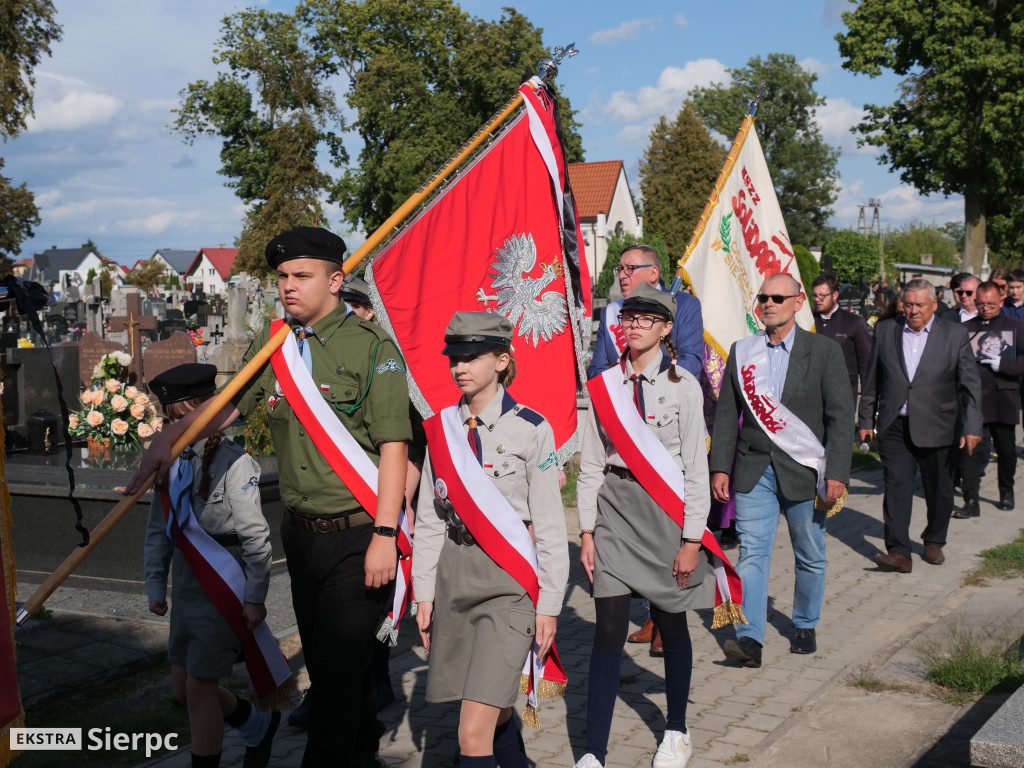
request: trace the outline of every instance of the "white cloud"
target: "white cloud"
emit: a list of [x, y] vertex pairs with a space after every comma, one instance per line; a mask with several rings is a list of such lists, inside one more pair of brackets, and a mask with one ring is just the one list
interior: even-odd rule
[[642, 30], [653, 29], [661, 24], [661, 18], [643, 18], [624, 21], [617, 27], [598, 31], [592, 34], [588, 39], [591, 44], [598, 45], [635, 39]]
[[[842, 183], [834, 209], [833, 224], [839, 227], [855, 229], [859, 218], [860, 206], [867, 204], [869, 198], [875, 197], [880, 200], [879, 220], [883, 231], [888, 227], [900, 227], [912, 222], [942, 223], [963, 218], [963, 200], [961, 196], [921, 195], [913, 186], [901, 185], [891, 187], [880, 192], [874, 185], [868, 185], [861, 179]], [[873, 212], [872, 208], [865, 208], [866, 221], [870, 225]]]
[[622, 128], [616, 135], [616, 145], [619, 147], [631, 147], [640, 148], [645, 146], [650, 134], [650, 127], [643, 125], [632, 125]]
[[198, 211], [180, 211], [167, 210], [142, 217], [116, 221], [114, 226], [127, 233], [133, 233], [138, 232], [142, 233], [155, 234], [163, 232], [173, 225], [179, 227], [198, 220], [202, 213]]
[[121, 109], [122, 103], [118, 98], [98, 92], [87, 83], [77, 79], [52, 73], [40, 72], [38, 76], [38, 85], [35, 97], [35, 115], [27, 120], [27, 131], [36, 133], [49, 130], [75, 130], [108, 123]]
[[679, 27], [684, 30], [688, 28], [688, 22], [684, 15], [680, 13], [675, 16], [674, 23]]
[[859, 135], [849, 130], [854, 126], [860, 123], [865, 117], [864, 110], [851, 104], [846, 98], [827, 98], [824, 106], [817, 109], [815, 118], [822, 132], [823, 139], [831, 145], [840, 147], [841, 152], [873, 156], [879, 154], [879, 148], [871, 146], [858, 147], [857, 142]]
[[61, 196], [60, 190], [48, 190], [44, 192], [36, 192], [34, 195], [34, 199], [37, 206], [41, 208], [47, 208], [56, 204]]
[[636, 91], [615, 91], [601, 110], [608, 122], [616, 123], [635, 123], [677, 111], [690, 90], [698, 86], [706, 86], [716, 82], [728, 82], [729, 78], [724, 64], [717, 60], [704, 58], [689, 62], [682, 68], [670, 66], [661, 71], [656, 86], [644, 86]]
[[797, 63], [803, 69], [815, 75], [820, 79], [824, 78], [832, 67], [818, 59], [811, 57], [807, 57]]

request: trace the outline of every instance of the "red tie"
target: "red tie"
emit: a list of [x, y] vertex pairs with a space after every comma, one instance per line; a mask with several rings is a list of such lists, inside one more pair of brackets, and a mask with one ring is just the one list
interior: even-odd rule
[[642, 374], [634, 374], [630, 376], [630, 380], [633, 384], [633, 400], [638, 412], [642, 418], [645, 418], [645, 414], [643, 405], [641, 388], [642, 382]]
[[470, 447], [479, 464], [482, 466], [482, 447], [481, 442], [477, 428], [478, 424], [476, 418], [471, 416], [467, 419], [466, 423], [469, 428], [467, 436]]

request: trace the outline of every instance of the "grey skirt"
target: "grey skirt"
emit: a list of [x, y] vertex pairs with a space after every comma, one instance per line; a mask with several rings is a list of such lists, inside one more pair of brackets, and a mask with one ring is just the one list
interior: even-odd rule
[[[188, 674], [198, 678], [219, 679], [229, 675], [234, 664], [243, 659], [243, 650], [241, 642], [228, 623], [210, 600], [179, 550], [175, 549], [172, 562], [172, 598], [170, 628], [168, 643], [168, 659], [172, 665], [183, 666]], [[229, 547], [229, 551], [240, 561], [240, 547]]]
[[714, 571], [704, 550], [700, 550], [697, 567], [686, 588], [679, 587], [672, 573], [675, 558], [681, 545], [681, 529], [655, 502], [637, 481], [608, 473], [597, 497], [597, 514], [594, 532], [595, 550], [594, 597], [612, 597], [630, 593], [648, 599], [656, 608], [671, 613], [714, 607], [715, 595]]
[[477, 545], [460, 545], [446, 538], [440, 554], [437, 571], [426, 699], [430, 702], [469, 700], [497, 707], [507, 707], [515, 703], [521, 684], [521, 672], [530, 648], [535, 640], [535, 608], [525, 590]]

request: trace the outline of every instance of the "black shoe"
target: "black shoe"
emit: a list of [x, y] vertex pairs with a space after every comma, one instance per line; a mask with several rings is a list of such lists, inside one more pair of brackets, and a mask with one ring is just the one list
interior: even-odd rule
[[996, 507], [1001, 510], [1010, 510], [1014, 509], [1015, 503], [1013, 490], [1000, 492], [1000, 499]]
[[723, 645], [723, 651], [727, 658], [737, 661], [747, 667], [760, 668], [762, 659], [762, 644], [749, 637], [740, 637], [736, 639], [727, 639]]
[[273, 739], [281, 719], [281, 713], [276, 711], [271, 714], [271, 720], [266, 732], [258, 745], [254, 747], [246, 747], [243, 763], [243, 768], [267, 768], [270, 761]]
[[309, 710], [309, 696], [308, 698], [309, 688], [302, 692], [302, 699], [299, 705], [290, 712], [287, 722], [290, 727], [306, 730], [308, 729], [310, 713]]
[[724, 529], [721, 535], [720, 541], [720, 545], [723, 550], [732, 550], [738, 548], [739, 545], [738, 536], [732, 528], [728, 529]]
[[791, 642], [790, 653], [803, 654], [812, 654], [816, 652], [816, 637], [814, 628], [796, 628], [794, 636]]
[[980, 508], [978, 500], [969, 500], [964, 502], [962, 509], [955, 510], [952, 515], [954, 518], [961, 519], [966, 519], [980, 516]]

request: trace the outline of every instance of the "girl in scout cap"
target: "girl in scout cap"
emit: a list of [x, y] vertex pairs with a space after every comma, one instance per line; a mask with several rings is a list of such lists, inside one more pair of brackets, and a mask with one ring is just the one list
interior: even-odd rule
[[685, 611], [715, 606], [715, 578], [700, 544], [710, 505], [702, 390], [693, 376], [675, 365], [676, 352], [670, 340], [676, 300], [671, 295], [641, 282], [623, 303], [620, 318], [628, 342], [619, 368], [607, 373], [609, 385], [627, 387], [633, 399], [621, 398], [625, 408], [636, 407], [647, 426], [685, 476], [685, 522], [682, 528], [654, 501], [626, 465], [592, 407], [587, 414], [577, 489], [581, 539], [581, 561], [593, 585], [596, 613], [595, 636], [589, 671], [586, 753], [576, 764], [576, 768], [599, 768], [604, 764], [620, 672], [621, 655], [627, 635], [631, 595], [648, 598], [662, 633], [667, 695], [666, 732], [653, 761], [654, 768], [683, 768], [693, 751], [685, 722], [692, 665], [692, 650]]
[[[168, 534], [161, 493], [156, 492], [151, 503], [145, 545], [145, 579], [150, 611], [163, 617], [168, 609], [166, 594], [168, 570], [172, 568], [172, 610], [168, 646], [175, 699], [187, 706], [192, 737], [192, 766], [199, 768], [219, 766], [223, 737], [222, 719], [237, 730], [247, 746], [243, 765], [263, 767], [269, 763], [272, 739], [280, 719], [280, 713], [257, 712], [247, 700], [237, 697], [218, 684], [241, 658], [242, 644]], [[270, 530], [261, 509], [259, 486], [260, 467], [238, 444], [217, 433], [195, 443], [182, 453], [179, 476], [189, 487], [182, 489], [200, 526], [240, 564], [246, 577], [242, 620], [250, 631], [264, 620], [271, 565]], [[179, 420], [214, 395], [216, 366], [192, 363], [172, 368], [148, 382], [169, 421]], [[175, 485], [177, 478], [171, 478], [170, 501], [172, 518], [184, 502]]]
[[[568, 554], [552, 428], [538, 413], [517, 403], [505, 390], [515, 377], [515, 361], [511, 354], [512, 324], [500, 315], [482, 312], [457, 312], [447, 327], [443, 352], [447, 356], [452, 377], [462, 394], [456, 409], [447, 409], [427, 422], [428, 451], [421, 482], [412, 567], [420, 633], [430, 657], [426, 699], [432, 702], [462, 701], [459, 730], [460, 767], [524, 768], [527, 764], [519, 726], [512, 712], [527, 657], [536, 639], [539, 659], [546, 657], [552, 646], [568, 574]], [[536, 606], [524, 587], [511, 575], [517, 568], [496, 550], [493, 541], [476, 540], [482, 528], [467, 525], [473, 506], [496, 488], [505, 501], [506, 543], [535, 550], [540, 594]], [[463, 481], [449, 469], [457, 456], [483, 469], [464, 482], [471, 498], [461, 509], [448, 498]], [[439, 434], [443, 416], [455, 425], [457, 446]]]

